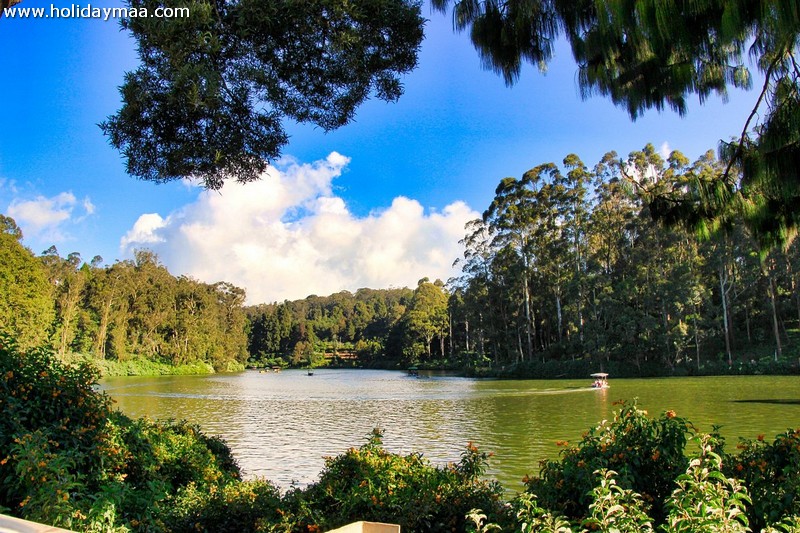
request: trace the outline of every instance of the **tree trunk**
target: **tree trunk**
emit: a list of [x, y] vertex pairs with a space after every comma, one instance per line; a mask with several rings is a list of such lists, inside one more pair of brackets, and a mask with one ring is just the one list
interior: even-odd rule
[[562, 342], [562, 316], [561, 301], [560, 296], [557, 291], [556, 296], [557, 323], [557, 333], [559, 344]]
[[776, 290], [773, 277], [771, 273], [769, 265], [767, 265], [765, 261], [762, 265], [762, 274], [766, 277], [768, 284], [768, 294], [771, 306], [773, 331], [776, 345], [774, 356], [774, 360], [777, 361], [782, 355], [782, 349], [776, 304]]
[[453, 336], [453, 323], [452, 314], [448, 313], [448, 319], [449, 317], [448, 324], [448, 355], [451, 359], [453, 355], [453, 345], [454, 341]]
[[724, 263], [721, 260], [719, 268], [719, 279], [722, 305], [724, 333], [726, 353], [729, 365], [732, 365], [732, 359], [730, 341], [730, 334], [728, 318], [727, 293], [728, 289], [726, 287], [728, 279], [728, 275], [725, 269]]
[[465, 351], [468, 352], [470, 351], [470, 346], [469, 325], [469, 321], [467, 318], [465, 321]]
[[700, 360], [701, 356], [699, 334], [699, 330], [697, 318], [699, 314], [699, 309], [698, 311], [697, 306], [695, 303], [694, 308], [694, 313], [693, 317], [694, 327], [694, 333], [696, 349], [696, 365], [698, 370], [700, 370], [701, 364]]
[[97, 338], [95, 344], [95, 353], [99, 355], [101, 359], [105, 359], [106, 349], [106, 343], [110, 318], [112, 300], [110, 297], [104, 304], [101, 316]]
[[525, 314], [527, 345], [527, 354], [529, 359], [532, 357], [533, 349], [531, 331], [531, 318], [530, 301], [527, 270], [527, 259], [524, 261], [525, 265], [525, 272], [523, 273], [524, 283]]

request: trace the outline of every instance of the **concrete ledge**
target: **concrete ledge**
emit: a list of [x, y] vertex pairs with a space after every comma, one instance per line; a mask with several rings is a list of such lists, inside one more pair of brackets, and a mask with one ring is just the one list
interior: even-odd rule
[[0, 514], [0, 533], [72, 533], [67, 530], [47, 525], [37, 523], [9, 516]]
[[329, 533], [400, 533], [401, 529], [399, 525], [393, 524], [371, 522], [359, 521], [334, 530], [329, 531]]

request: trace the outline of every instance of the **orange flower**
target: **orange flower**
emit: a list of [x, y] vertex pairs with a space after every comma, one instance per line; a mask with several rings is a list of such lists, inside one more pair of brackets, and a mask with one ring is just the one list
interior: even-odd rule
[[653, 461], [657, 461], [660, 457], [660, 452], [661, 451], [657, 450], [652, 454], [652, 459]]
[[665, 412], [665, 416], [669, 419], [676, 417], [676, 414], [674, 410], [669, 410]]
[[763, 443], [765, 436], [764, 434], [760, 434], [757, 436], [757, 440]]

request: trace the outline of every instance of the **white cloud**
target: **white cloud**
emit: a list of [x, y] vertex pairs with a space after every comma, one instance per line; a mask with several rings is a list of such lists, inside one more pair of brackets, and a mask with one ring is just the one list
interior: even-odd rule
[[395, 198], [390, 206], [358, 218], [350, 212], [342, 198], [334, 196], [332, 184], [349, 162], [349, 158], [334, 152], [324, 160], [309, 164], [286, 160], [276, 167], [270, 166], [260, 181], [245, 185], [227, 184], [221, 192], [201, 191], [197, 201], [163, 217], [157, 214], [143, 214], [121, 241], [123, 253], [130, 254], [134, 248], [150, 248], [176, 274], [187, 274], [208, 282], [225, 280], [245, 288], [251, 303], [303, 298], [310, 294], [327, 295], [344, 289], [353, 291], [361, 287], [415, 286], [418, 279], [425, 277], [446, 279], [454, 273], [451, 264], [463, 252], [458, 242], [464, 235], [464, 224], [480, 215], [461, 202], [454, 202], [440, 212], [427, 213], [418, 201], [404, 197]]
[[668, 142], [664, 141], [666, 142], [663, 142], [659, 149], [659, 152], [663, 159], [667, 159], [673, 151]]
[[132, 244], [140, 245], [152, 243], [164, 242], [164, 239], [158, 235], [158, 230], [166, 226], [166, 221], [159, 215], [155, 213], [142, 214], [137, 220], [134, 225], [121, 240], [121, 246], [125, 248]]
[[93, 214], [95, 209], [88, 197], [83, 200], [79, 201], [72, 192], [62, 192], [52, 197], [38, 196], [31, 200], [15, 199], [10, 203], [7, 209], [8, 215], [13, 218], [26, 236], [57, 243], [63, 242], [69, 238], [65, 228], [68, 224], [81, 222], [87, 217]]

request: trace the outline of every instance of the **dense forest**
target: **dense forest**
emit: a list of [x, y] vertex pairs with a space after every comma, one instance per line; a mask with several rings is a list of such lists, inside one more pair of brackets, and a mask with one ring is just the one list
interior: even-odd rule
[[37, 257], [21, 244], [22, 234], [12, 219], [2, 217], [0, 325], [24, 347], [50, 343], [61, 356], [77, 352], [104, 361], [145, 360], [175, 366], [203, 363], [219, 371], [252, 366], [308, 366], [331, 365], [386, 367], [421, 365], [544, 376], [612, 368], [616, 375], [643, 375], [738, 370], [758, 362], [784, 372], [798, 362], [798, 349], [792, 341], [800, 320], [800, 255], [796, 241], [784, 249], [757, 242], [734, 212], [712, 225], [706, 221], [657, 219], [652, 210], [661, 208], [654, 198], [690, 203], [708, 193], [701, 186], [725, 172], [724, 165], [709, 152], [693, 163], [676, 151], [665, 160], [649, 145], [623, 159], [611, 152], [592, 168], [571, 154], [561, 164], [541, 164], [518, 178], [503, 178], [482, 217], [467, 224], [460, 276], [446, 281], [421, 279], [415, 288], [367, 289], [245, 307], [245, 291], [225, 282], [210, 284], [171, 275], [151, 251], [137, 250], [134, 259], [103, 266], [98, 256], [86, 264], [77, 253], [63, 258], [53, 246]]
[[800, 257], [796, 241], [786, 249], [762, 246], [733, 212], [712, 224], [705, 221], [654, 221], [653, 210], [666, 189], [674, 202], [697, 203], [705, 192], [701, 186], [720, 176], [727, 169], [710, 151], [693, 163], [676, 151], [665, 160], [649, 145], [623, 159], [611, 152], [591, 169], [573, 154], [566, 157], [561, 166], [550, 163], [537, 166], [520, 177], [501, 179], [492, 202], [481, 218], [468, 224], [461, 276], [444, 283], [422, 279], [414, 290], [343, 292], [335, 295], [249, 308], [251, 354], [267, 359], [276, 357], [311, 362], [312, 352], [342, 355], [343, 350], [369, 365], [490, 366], [544, 371], [540, 363], [580, 362], [579, 368], [613, 368], [634, 374], [715, 371], [750, 365], [754, 362], [796, 364], [798, 351], [790, 341], [800, 319]]
[[175, 366], [203, 363], [219, 370], [242, 368], [247, 358], [246, 320], [242, 307], [245, 295], [244, 291], [227, 283], [206, 284], [187, 277], [173, 277], [150, 251], [137, 251], [133, 260], [119, 261], [110, 266], [101, 266], [102, 258], [96, 257], [87, 263], [75, 252], [63, 258], [53, 246], [37, 257], [21, 244], [22, 233], [11, 218], [0, 215], [0, 278], [3, 288], [0, 298], [0, 330], [13, 335], [22, 348], [50, 344], [61, 357], [77, 353], [102, 361], [145, 360]]

